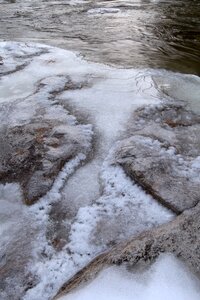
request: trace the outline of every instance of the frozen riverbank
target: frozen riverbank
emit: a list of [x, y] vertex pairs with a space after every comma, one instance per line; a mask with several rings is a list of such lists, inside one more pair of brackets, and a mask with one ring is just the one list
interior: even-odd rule
[[[1, 130], [1, 183], [0, 197], [3, 209], [1, 213], [2, 236], [1, 243], [2, 271], [1, 296], [6, 300], [13, 297], [29, 300], [42, 299], [51, 299], [63, 283], [99, 253], [143, 231], [174, 219], [174, 214], [162, 206], [127, 176], [116, 159], [116, 150], [120, 145], [121, 141], [130, 136], [131, 124], [135, 122], [134, 112], [141, 107], [150, 105], [158, 107], [170, 97], [157, 88], [154, 76], [161, 78], [164, 86], [166, 77], [179, 78], [186, 84], [194, 80], [196, 89], [198, 89], [198, 77], [179, 75], [163, 71], [136, 69], [117, 69], [101, 64], [90, 63], [71, 52], [42, 45], [6, 42], [0, 44], [1, 67], [0, 96], [1, 106], [0, 110]], [[34, 204], [28, 207], [23, 204]], [[140, 125], [145, 123], [140, 121]]]

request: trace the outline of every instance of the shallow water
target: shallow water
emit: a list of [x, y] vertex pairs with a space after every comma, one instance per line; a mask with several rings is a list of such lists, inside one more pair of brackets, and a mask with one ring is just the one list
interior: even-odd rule
[[[200, 1], [151, 1], [147, 0], [127, 1], [86, 1], [82, 0], [50, 1], [29, 0], [5, 1], [0, 0], [0, 40], [31, 41], [53, 45], [79, 52], [89, 60], [126, 68], [134, 68], [134, 70], [109, 69], [109, 67], [101, 65], [88, 65], [75, 58], [72, 53], [61, 53], [59, 49], [52, 50], [52, 56], [37, 58], [36, 48], [33, 52], [32, 70], [28, 67], [17, 74], [1, 77], [0, 97], [3, 103], [7, 99], [9, 103], [30, 93], [36, 81], [51, 75], [67, 74], [85, 82], [89, 81], [92, 85], [80, 91], [69, 91], [60, 95], [59, 102], [65, 101], [79, 112], [89, 115], [99, 147], [97, 159], [77, 170], [64, 187], [62, 193], [55, 194], [63, 199], [63, 208], [74, 205], [72, 212], [72, 220], [61, 220], [69, 231], [69, 245], [58, 253], [51, 249], [46, 240], [45, 231], [48, 226], [48, 195], [26, 213], [39, 221], [40, 238], [32, 237], [31, 242], [35, 241], [35, 245], [23, 238], [28, 234], [22, 231], [22, 237], [37, 254], [30, 270], [40, 279], [37, 285], [28, 291], [24, 299], [36, 299], [35, 295], [40, 298], [49, 299], [63, 282], [101, 250], [118, 237], [128, 238], [133, 232], [133, 228], [137, 231], [169, 220], [172, 216], [165, 211], [157, 213], [154, 202], [123, 175], [120, 170], [116, 170], [108, 163], [101, 168], [112, 144], [119, 139], [130, 113], [142, 105], [160, 101], [160, 93], [171, 97], [190, 102], [193, 110], [199, 102], [199, 78], [187, 77], [164, 71], [140, 70], [146, 68], [160, 68], [187, 73], [200, 74], [200, 63], [199, 59], [200, 49], [199, 29], [200, 21]], [[20, 53], [24, 52], [24, 59], [30, 54], [28, 50], [31, 46], [27, 43], [27, 49], [16, 52], [18, 46], [10, 44], [6, 49], [11, 57], [22, 59]], [[8, 288], [12, 294], [21, 295], [20, 283], [14, 282], [14, 289]], [[20, 219], [25, 220], [19, 213], [14, 220], [14, 224]], [[19, 241], [14, 251], [20, 252], [21, 245]], [[51, 71], [45, 66], [49, 63], [55, 65]], [[30, 105], [24, 118], [29, 120]], [[41, 212], [41, 202], [46, 208], [45, 212]], [[12, 122], [17, 115], [16, 111], [10, 118]], [[23, 270], [19, 269], [20, 276], [24, 277]], [[15, 230], [21, 230], [21, 222]], [[25, 252], [29, 253], [29, 248], [25, 245]], [[101, 190], [102, 180], [104, 184], [104, 191]], [[8, 124], [8, 118], [4, 116], [4, 120]], [[70, 164], [70, 174], [74, 172]], [[61, 173], [58, 182], [63, 180]], [[12, 251], [10, 257], [16, 258]], [[19, 285], [19, 292], [14, 290]], [[190, 90], [193, 91], [192, 102]], [[98, 199], [103, 192], [105, 196]], [[20, 257], [17, 262], [22, 265]], [[78, 166], [79, 162], [75, 164], [74, 169]], [[5, 200], [4, 192], [1, 198]], [[107, 202], [110, 206], [105, 209]], [[27, 257], [23, 255], [27, 263]]]
[[165, 1], [159, 0], [132, 0], [100, 1], [82, 0], [50, 1], [30, 0], [23, 1], [19, 0], [8, 1], [0, 0], [1, 9], [0, 10], [0, 40], [36, 41], [69, 49], [79, 51], [89, 60], [127, 67], [138, 67], [142, 68], [147, 67], [160, 68], [187, 73], [200, 74], [200, 2], [197, 0], [169, 0]]

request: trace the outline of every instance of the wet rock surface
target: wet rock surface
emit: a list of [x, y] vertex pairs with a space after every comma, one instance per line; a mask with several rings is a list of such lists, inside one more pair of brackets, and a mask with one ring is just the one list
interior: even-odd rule
[[166, 103], [160, 107], [146, 108], [138, 110], [130, 121], [129, 133], [133, 136], [119, 143], [116, 155], [117, 162], [123, 167], [127, 174], [155, 198], [163, 204], [178, 214], [196, 205], [200, 199], [199, 193], [200, 177], [199, 173], [200, 163], [199, 157], [200, 153], [200, 116], [186, 109], [184, 104], [175, 103], [171, 104]]

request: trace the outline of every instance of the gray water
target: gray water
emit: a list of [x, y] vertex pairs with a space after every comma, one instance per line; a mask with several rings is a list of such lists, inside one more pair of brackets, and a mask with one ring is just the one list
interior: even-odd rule
[[[103, 62], [111, 65], [127, 67], [137, 67], [142, 68], [147, 67], [158, 68], [200, 75], [200, 0], [170, 0], [164, 1], [160, 0], [117, 0], [97, 1], [57, 0], [51, 1], [31, 0], [12, 0], [8, 1], [0, 0], [0, 40], [31, 41], [54, 45], [67, 49], [75, 50], [79, 52], [87, 59], [98, 62]], [[91, 9], [102, 8], [101, 12], [94, 13]], [[113, 9], [110, 11], [105, 9]]]
[[[0, 41], [9, 40], [26, 42], [33, 41], [55, 46], [79, 52], [88, 60], [126, 68], [158, 68], [200, 75], [200, 0], [170, 0], [166, 1], [158, 0], [109, 0], [105, 1], [77, 0], [51, 0], [47, 1], [37, 0], [12, 0], [8, 1], [0, 0]], [[9, 243], [6, 249], [6, 254], [0, 262], [6, 266], [3, 270], [3, 279], [7, 279], [5, 270], [11, 275], [6, 282], [10, 295], [7, 299], [22, 299], [20, 295], [24, 292], [24, 286], [29, 290], [33, 287], [33, 294], [38, 292], [37, 285], [34, 293], [35, 278], [32, 274], [27, 278], [23, 268], [29, 259], [32, 246], [31, 242], [37, 234], [26, 225], [35, 222], [23, 216], [23, 206], [19, 197], [20, 206], [16, 201], [16, 206], [10, 205], [8, 216], [12, 213], [13, 224], [17, 224], [21, 218], [22, 228], [19, 233], [18, 226], [9, 227], [8, 232]], [[96, 94], [95, 103], [96, 107], [96, 115], [103, 115], [105, 106], [113, 124], [119, 125], [124, 112], [128, 114], [131, 109], [132, 97], [137, 97], [137, 77], [135, 80], [136, 84], [135, 91], [129, 90], [130, 85], [119, 81], [112, 83], [117, 79], [116, 74], [106, 86], [100, 86], [100, 92]], [[94, 161], [90, 164], [81, 167], [67, 183], [62, 193], [63, 207], [69, 207], [81, 189], [81, 196], [75, 207], [77, 211], [89, 198], [90, 202], [99, 197], [99, 187], [98, 176], [101, 161]], [[186, 101], [193, 96], [190, 100], [195, 109], [199, 108], [199, 88], [196, 83], [197, 79], [187, 84], [178, 75], [175, 81], [173, 76], [166, 79], [163, 74], [163, 78], [154, 78], [161, 90], [167, 94]], [[39, 242], [36, 249], [40, 254], [38, 265], [45, 260], [43, 276], [37, 283], [40, 290], [37, 299], [47, 299], [48, 293], [52, 293], [51, 288], [58, 289], [58, 284], [60, 274], [56, 264], [60, 259], [45, 257]], [[123, 224], [126, 231], [132, 235], [133, 224], [128, 221], [126, 206], [120, 218], [114, 215], [113, 219], [105, 216], [99, 228], [93, 230], [98, 233], [98, 240], [105, 233], [104, 241], [108, 239], [106, 232], [108, 232], [114, 241], [113, 235], [118, 236]], [[90, 111], [93, 104], [88, 96], [88, 102], [84, 101], [85, 107], [81, 107], [80, 101], [74, 102], [80, 110], [84, 108]], [[53, 217], [56, 224], [52, 231], [57, 229], [62, 222], [58, 223], [60, 216], [58, 210]], [[112, 115], [116, 104], [121, 100], [117, 114]], [[60, 264], [68, 264], [67, 258], [64, 254]], [[120, 95], [121, 89], [126, 95], [126, 103]], [[101, 122], [100, 132], [105, 127], [107, 122]], [[5, 288], [1, 281], [0, 288], [4, 293]], [[129, 216], [135, 221], [132, 209]], [[134, 190], [130, 199], [135, 199], [132, 195], [139, 192]], [[51, 280], [47, 285], [46, 280], [49, 275]], [[117, 132], [119, 131], [117, 126], [112, 125]], [[102, 97], [101, 91], [106, 94], [106, 97]], [[88, 186], [88, 178], [93, 178], [89, 181], [91, 186]], [[7, 193], [12, 193], [9, 186]], [[126, 219], [124, 220], [124, 211], [126, 212]], [[28, 296], [26, 299], [36, 299]], [[102, 157], [107, 155], [106, 150]], [[13, 195], [17, 192], [16, 186]], [[118, 224], [114, 225], [116, 218]], [[70, 266], [67, 266], [70, 274]], [[23, 81], [22, 87], [26, 86]], [[6, 208], [2, 208], [3, 213]], [[91, 93], [95, 92], [95, 88]], [[42, 228], [46, 225], [42, 224]]]

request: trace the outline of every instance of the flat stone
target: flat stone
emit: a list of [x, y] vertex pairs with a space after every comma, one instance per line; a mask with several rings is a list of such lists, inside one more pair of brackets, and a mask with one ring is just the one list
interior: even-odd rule
[[174, 104], [170, 106], [166, 104], [159, 108], [141, 109], [136, 112], [129, 128], [129, 132], [132, 136], [119, 143], [116, 153], [116, 160], [124, 169], [129, 176], [155, 198], [160, 202], [178, 214], [187, 209], [194, 207], [200, 200], [199, 190], [200, 182], [200, 165], [199, 161], [200, 151], [200, 120], [199, 116], [190, 111], [186, 110], [183, 106]]
[[[30, 120], [26, 120], [23, 124], [8, 124], [0, 126], [0, 180], [2, 183], [11, 182], [19, 182], [22, 188], [24, 196], [24, 200], [26, 204], [32, 204], [49, 191], [52, 186], [55, 179], [65, 163], [76, 157], [79, 153], [87, 154], [90, 149], [90, 144], [92, 137], [92, 131], [87, 125], [79, 124], [74, 117], [70, 115], [68, 110], [57, 104], [57, 111], [53, 107], [57, 94], [67, 87], [64, 83], [68, 84], [69, 80], [68, 76], [63, 78], [59, 77], [48, 78], [42, 81], [38, 82], [35, 92], [27, 98], [38, 106]], [[17, 116], [17, 105], [12, 107], [11, 113], [15, 112]], [[58, 87], [52, 85], [51, 81], [58, 81]], [[28, 99], [22, 99], [21, 102], [22, 104]], [[3, 116], [3, 105], [0, 112]], [[28, 107], [31, 109], [31, 104], [27, 103]], [[62, 113], [62, 118], [57, 117]], [[21, 112], [22, 111], [24, 107], [22, 105]], [[8, 121], [10, 116], [8, 115]]]

